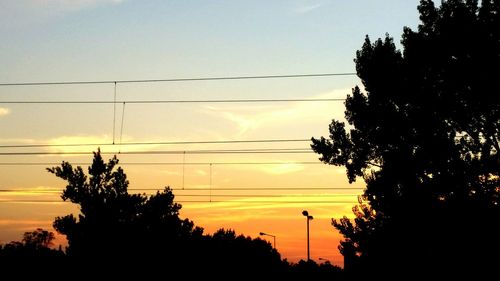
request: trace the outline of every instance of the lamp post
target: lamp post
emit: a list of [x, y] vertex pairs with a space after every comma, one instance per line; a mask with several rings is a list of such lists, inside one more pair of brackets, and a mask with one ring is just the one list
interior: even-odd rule
[[262, 232], [258, 233], [262, 236], [265, 236], [263, 235], [273, 237], [273, 248], [276, 249], [276, 236], [274, 235], [269, 234]]
[[307, 261], [310, 261], [310, 251], [309, 234], [309, 221], [313, 219], [313, 216], [309, 215], [308, 211], [305, 210], [301, 213], [306, 217], [307, 227]]

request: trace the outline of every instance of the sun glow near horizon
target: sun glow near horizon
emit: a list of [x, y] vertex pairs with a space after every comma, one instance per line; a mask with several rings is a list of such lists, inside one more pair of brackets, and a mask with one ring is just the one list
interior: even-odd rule
[[[143, 83], [112, 83], [121, 80], [248, 76], [355, 72], [353, 60], [367, 33], [373, 38], [400, 34], [402, 26], [418, 26], [418, 14], [415, 9], [419, 1], [323, 1], [319, 3], [276, 1], [229, 1], [223, 5], [217, 2], [109, 0], [53, 1], [22, 1], [6, 0], [0, 11], [0, 33], [5, 37], [0, 54], [2, 83], [76, 81], [107, 81], [111, 83], [15, 86], [1, 85], [0, 118], [1, 137], [0, 188], [9, 192], [0, 192], [0, 244], [20, 239], [23, 232], [39, 227], [50, 228], [55, 217], [78, 212], [78, 205], [61, 202], [60, 193], [66, 184], [45, 170], [64, 161], [87, 168], [93, 152], [100, 148], [105, 161], [116, 154], [130, 181], [130, 192], [153, 192], [166, 186], [172, 187], [177, 200], [183, 204], [182, 217], [191, 219], [210, 233], [222, 227], [255, 237], [261, 232], [277, 235], [277, 247], [284, 258], [294, 261], [305, 257], [305, 223], [301, 210], [308, 210], [315, 218], [311, 225], [311, 252], [313, 256], [341, 262], [338, 250], [339, 233], [332, 228], [330, 218], [352, 215], [351, 209], [364, 187], [362, 179], [349, 185], [343, 167], [324, 165], [310, 149], [310, 137], [328, 136], [328, 125], [332, 119], [344, 120], [344, 101], [208, 102], [214, 100], [344, 99], [360, 81], [355, 75], [292, 78], [207, 80]], [[294, 142], [245, 143], [184, 143], [200, 141], [265, 140], [306, 140]], [[176, 144], [126, 144], [131, 143], [163, 143], [180, 142]], [[206, 101], [178, 103], [154, 101]], [[61, 101], [69, 103], [28, 103]]]

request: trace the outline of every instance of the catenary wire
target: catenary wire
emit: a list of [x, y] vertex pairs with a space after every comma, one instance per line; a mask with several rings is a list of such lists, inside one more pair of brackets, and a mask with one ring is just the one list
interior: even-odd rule
[[[120, 145], [124, 146], [147, 145], [180, 145], [203, 144], [228, 144], [251, 143], [268, 143], [291, 142], [310, 142], [312, 139], [259, 139], [257, 140], [219, 140], [197, 141], [169, 141], [147, 142], [124, 142]], [[111, 143], [84, 143], [62, 144], [14, 144], [0, 145], [0, 148], [25, 148], [48, 147], [67, 147], [90, 146], [111, 146], [115, 145]]]
[[[349, 200], [303, 200], [299, 201], [287, 200], [210, 200], [180, 200], [174, 202], [179, 203], [239, 203], [252, 203], [265, 204], [267, 203], [278, 204], [282, 203], [287, 204], [294, 204], [292, 203], [301, 204], [355, 204], [359, 201]], [[24, 200], [14, 199], [12, 200], [8, 199], [6, 200], [0, 200], [0, 203], [28, 203], [32, 204], [37, 203], [51, 203], [68, 204], [72, 203], [68, 201], [50, 200]]]
[[345, 98], [320, 98], [316, 99], [235, 99], [207, 100], [125, 100], [107, 101], [91, 100], [87, 101], [81, 100], [72, 101], [68, 100], [60, 101], [24, 101], [20, 100], [10, 101], [0, 101], [1, 104], [118, 104], [122, 103], [137, 104], [149, 104], [172, 103], [262, 103], [271, 102], [275, 103], [284, 102], [336, 102], [345, 101]]
[[[241, 198], [274, 198], [297, 197], [302, 197], [306, 198], [311, 197], [340, 197], [353, 196], [357, 196], [360, 194], [252, 194], [196, 194], [175, 194], [175, 197], [218, 197]], [[53, 194], [56, 192], [45, 192], [45, 194]], [[35, 192], [25, 192], [30, 193], [35, 194]]]
[[[286, 191], [297, 190], [301, 191], [316, 190], [363, 190], [363, 188], [355, 187], [254, 187], [256, 188], [248, 187], [232, 187], [230, 188], [212, 188], [213, 191], [281, 191], [279, 190]], [[35, 193], [38, 192], [42, 193], [47, 192], [60, 192], [64, 190], [60, 189], [34, 189], [0, 189], [0, 192], [6, 192], [4, 193], [15, 192], [31, 192]], [[209, 191], [209, 188], [172, 188], [171, 191]], [[129, 188], [128, 191], [161, 191], [164, 189], [152, 188]]]
[[[302, 148], [283, 148], [279, 149], [273, 148], [263, 148], [259, 149], [230, 149], [208, 150], [167, 150], [145, 151], [101, 152], [102, 155], [121, 155], [125, 154], [134, 155], [167, 154], [174, 155], [181, 154], [304, 154], [314, 152], [310, 149]], [[11, 156], [34, 155], [84, 155], [91, 154], [94, 152], [77, 151], [79, 152], [48, 152], [38, 151], [36, 152], [0, 152], [0, 156]]]
[[[324, 163], [317, 161], [298, 161], [296, 162], [119, 162], [118, 166], [119, 165], [137, 165], [152, 166], [157, 165], [161, 166], [166, 165], [166, 166], [171, 165], [175, 166], [176, 165], [211, 165], [209, 164], [218, 165], [320, 165], [324, 165]], [[0, 162], [0, 166], [29, 166], [60, 165], [62, 162]], [[73, 162], [69, 164], [76, 165], [90, 165], [93, 163], [87, 162]]]
[[97, 80], [89, 81], [63, 81], [41, 82], [22, 82], [4, 83], [0, 83], [0, 86], [31, 86], [54, 85], [97, 84], [109, 84], [116, 83], [120, 84], [131, 83], [148, 83], [171, 82], [179, 82], [202, 81], [232, 80], [266, 79], [300, 78], [317, 77], [347, 76], [353, 76], [357, 74], [353, 72], [346, 72], [344, 73], [327, 73], [305, 74], [296, 74], [274, 75], [243, 76], [234, 76], [212, 77], [175, 78], [159, 79], [145, 79], [123, 80]]

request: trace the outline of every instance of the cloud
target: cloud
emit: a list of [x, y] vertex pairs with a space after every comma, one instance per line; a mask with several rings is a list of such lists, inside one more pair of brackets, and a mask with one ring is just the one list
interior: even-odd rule
[[[53, 138], [47, 141], [48, 144], [52, 146], [48, 148], [53, 152], [63, 152], [92, 151], [97, 151], [98, 144], [109, 144], [111, 139], [108, 135], [98, 136], [88, 136], [64, 136]], [[101, 150], [110, 150], [106, 147], [101, 147]], [[80, 144], [89, 144], [84, 146]], [[112, 150], [115, 151], [114, 147]]]
[[303, 170], [304, 166], [299, 164], [295, 164], [288, 163], [284, 164], [271, 165], [267, 167], [262, 168], [263, 171], [270, 174], [275, 175], [283, 175], [285, 174], [298, 172]]
[[17, 29], [15, 28], [37, 25], [58, 18], [66, 14], [88, 9], [109, 5], [116, 5], [125, 2], [125, 0], [1, 0], [0, 19], [0, 29], [3, 30]]
[[45, 220], [24, 220], [6, 219], [0, 219], [0, 226], [4, 227], [16, 225], [20, 225], [37, 226], [47, 223], [47, 221]]
[[294, 8], [294, 13], [300, 15], [308, 13], [313, 11], [323, 6], [323, 4], [318, 3], [316, 4], [304, 5], [299, 7], [295, 9]]
[[[349, 211], [353, 205], [357, 204], [357, 194], [346, 194], [346, 196], [340, 195], [337, 197], [326, 197], [325, 193], [319, 194], [309, 193], [311, 194], [286, 194], [276, 197], [254, 197], [230, 199], [226, 200], [215, 195], [211, 198], [212, 202], [209, 202], [211, 196], [201, 197], [198, 199], [208, 201], [206, 202], [197, 202], [189, 205], [189, 209], [192, 211], [197, 209], [204, 210], [211, 207], [229, 211], [242, 210], [259, 210], [257, 209], [270, 210], [285, 209], [305, 206], [303, 201], [314, 202], [315, 207], [327, 207], [330, 212], [333, 207], [341, 209], [345, 207]], [[331, 213], [324, 217], [331, 217]], [[332, 202], [339, 201], [336, 203]]]
[[10, 114], [10, 109], [6, 108], [0, 107], [0, 117], [5, 116]]
[[[96, 151], [99, 146], [102, 152], [111, 153], [115, 153], [129, 151], [147, 151], [159, 146], [160, 145], [149, 145], [145, 144], [137, 145], [127, 145], [125, 144], [121, 145], [116, 139], [114, 146], [112, 143], [112, 137], [108, 135], [102, 135], [98, 136], [90, 135], [79, 135], [75, 136], [62, 136], [50, 139], [47, 141], [39, 141], [42, 143], [47, 143], [52, 145], [49, 149], [53, 152], [59, 152], [66, 153], [64, 152]], [[133, 138], [124, 135], [121, 142], [125, 143], [136, 142]]]
[[[205, 109], [208, 113], [219, 116], [233, 123], [237, 126], [238, 130], [237, 136], [241, 137], [252, 131], [276, 128], [283, 128], [292, 126], [291, 130], [300, 130], [300, 126], [307, 127], [312, 125], [316, 126], [320, 120], [323, 128], [333, 118], [337, 120], [344, 120], [344, 113], [345, 107], [343, 102], [333, 101], [323, 101], [321, 102], [293, 102], [285, 104], [281, 103], [263, 107], [251, 105], [233, 106], [206, 106]], [[345, 98], [347, 94], [351, 93], [351, 89], [341, 89], [318, 95], [310, 98], [324, 99], [335, 98]]]
[[35, 0], [31, 2], [33, 2], [36, 6], [41, 7], [47, 7], [58, 8], [68, 10], [76, 10], [89, 7], [101, 5], [112, 4], [119, 4], [125, 1], [123, 0]]
[[198, 170], [195, 171], [196, 174], [200, 176], [206, 176], [208, 173], [206, 171], [198, 169]]
[[181, 173], [176, 171], [165, 170], [161, 170], [160, 173], [170, 176], [177, 176], [181, 175]]
[[73, 12], [82, 11], [80, 10], [90, 9], [102, 6], [111, 5], [117, 5], [122, 3], [126, 0], [32, 0], [31, 6], [30, 8], [36, 12], [37, 11], [42, 15], [49, 18], [54, 16], [58, 16]]

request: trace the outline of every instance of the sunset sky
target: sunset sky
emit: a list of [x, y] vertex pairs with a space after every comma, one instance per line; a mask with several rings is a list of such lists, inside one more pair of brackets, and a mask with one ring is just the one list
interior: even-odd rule
[[[0, 86], [0, 165], [0, 243], [19, 240], [24, 232], [39, 227], [50, 229], [54, 217], [78, 211], [76, 206], [61, 201], [59, 195], [66, 183], [44, 170], [64, 160], [73, 163], [89, 163], [97, 145], [70, 147], [58, 146], [25, 148], [4, 146], [43, 144], [59, 145], [76, 144], [99, 144], [107, 159], [117, 152], [130, 181], [131, 192], [151, 192], [169, 185], [183, 207], [180, 216], [189, 218], [210, 233], [222, 227], [254, 237], [263, 232], [275, 235], [278, 249], [284, 258], [293, 261], [306, 258], [306, 218], [300, 213], [305, 210], [315, 217], [310, 226], [311, 258], [318, 261], [320, 257], [342, 266], [342, 258], [337, 248], [340, 237], [330, 224], [331, 218], [349, 215], [364, 185], [362, 179], [351, 185], [347, 182], [344, 168], [322, 165], [309, 149], [310, 142], [298, 141], [327, 135], [331, 119], [343, 119], [344, 106], [342, 101], [211, 103], [206, 100], [297, 99], [342, 99], [360, 82], [355, 75], [325, 77], [138, 83], [117, 83], [116, 99], [120, 103], [36, 104], [11, 102], [56, 101], [113, 101], [115, 92], [114, 83], [92, 84], [18, 86]], [[106, 81], [331, 73], [355, 73], [353, 58], [368, 34], [373, 40], [389, 33], [398, 44], [404, 25], [415, 29], [418, 23], [417, 0], [376, 0], [205, 1], [143, 0], [1, 0], [0, 5], [0, 83], [83, 81]], [[302, 149], [298, 153], [224, 153], [220, 150], [245, 150]], [[294, 142], [227, 143], [184, 143], [235, 140], [286, 140]], [[86, 155], [63, 154], [51, 155], [9, 155], [26, 152], [88, 152]], [[151, 100], [205, 100], [197, 103], [131, 103]], [[122, 143], [181, 142], [180, 144], [118, 145]], [[211, 153], [199, 154], [200, 150], [216, 150]], [[125, 154], [128, 152], [144, 152], [150, 154]], [[171, 163], [156, 166], [150, 163]]]

